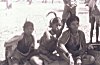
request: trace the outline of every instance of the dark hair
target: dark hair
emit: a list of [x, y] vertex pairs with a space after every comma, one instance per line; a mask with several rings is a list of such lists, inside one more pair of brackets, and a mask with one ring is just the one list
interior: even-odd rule
[[49, 23], [49, 27], [52, 27], [52, 24], [59, 23], [59, 25], [61, 25], [61, 21], [60, 23], [61, 19], [58, 17], [57, 16], [55, 12], [49, 12], [47, 15], [47, 16], [52, 13], [55, 15], [55, 18], [52, 18]]
[[71, 15], [66, 22], [67, 27], [69, 28], [70, 24], [74, 21], [78, 21], [79, 23], [79, 17], [78, 17], [75, 15]]
[[30, 26], [34, 27], [33, 23], [29, 21], [26, 21], [24, 24], [23, 28], [25, 28], [29, 26]]

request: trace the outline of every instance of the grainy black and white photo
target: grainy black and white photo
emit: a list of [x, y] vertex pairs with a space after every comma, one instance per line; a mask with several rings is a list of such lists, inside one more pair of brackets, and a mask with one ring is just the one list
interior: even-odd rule
[[0, 0], [0, 65], [100, 65], [100, 0]]

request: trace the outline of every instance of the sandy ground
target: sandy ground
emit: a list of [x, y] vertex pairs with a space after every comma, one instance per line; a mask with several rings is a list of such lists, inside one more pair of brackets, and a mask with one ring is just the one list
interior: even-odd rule
[[[12, 37], [17, 34], [21, 34], [23, 31], [22, 27], [27, 17], [27, 20], [29, 20], [33, 22], [35, 27], [35, 31], [34, 31], [36, 34], [37, 39], [38, 39], [42, 36], [43, 32], [47, 29], [49, 22], [50, 19], [54, 17], [54, 15], [52, 15], [52, 14], [47, 17], [46, 16], [47, 13], [51, 11], [55, 11], [60, 18], [62, 15], [63, 5], [62, 1], [61, 3], [55, 3], [53, 4], [49, 3], [43, 4], [45, 3], [39, 3], [35, 2], [30, 5], [27, 4], [29, 3], [23, 2], [16, 2], [15, 4], [15, 1], [12, 5], [12, 9], [6, 9], [5, 3], [4, 2], [0, 2], [0, 49], [1, 47], [0, 52], [0, 60], [4, 60], [5, 58], [5, 50], [4, 45], [5, 41], [6, 41]], [[79, 29], [83, 30], [85, 34], [86, 38], [86, 41], [89, 42], [89, 35], [90, 29], [90, 25], [88, 21], [88, 7], [83, 6], [85, 5], [79, 5], [81, 6], [77, 6], [77, 15], [79, 16], [80, 20], [80, 25]], [[93, 41], [95, 41], [95, 31], [94, 29]], [[99, 39], [100, 41], [100, 37], [99, 35]]]

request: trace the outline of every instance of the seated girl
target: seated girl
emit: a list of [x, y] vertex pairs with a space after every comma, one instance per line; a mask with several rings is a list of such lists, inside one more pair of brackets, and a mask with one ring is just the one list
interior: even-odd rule
[[37, 52], [36, 52], [34, 47], [35, 45], [35, 39], [34, 35], [32, 35], [33, 30], [34, 32], [34, 26], [32, 22], [28, 21], [26, 21], [23, 27], [23, 31], [24, 31], [21, 35], [17, 35], [12, 38], [6, 42], [4, 46], [6, 47], [6, 60], [7, 60], [9, 65], [21, 65], [19, 64], [23, 65], [28, 63], [29, 65], [30, 63], [30, 59], [32, 56], [37, 54]]
[[[78, 61], [76, 60], [78, 59], [82, 59], [82, 58], [84, 55], [87, 49], [86, 44], [85, 36], [84, 32], [78, 29], [79, 25], [79, 18], [77, 16], [73, 15], [68, 19], [68, 21], [66, 22], [68, 29], [67, 31], [66, 29], [66, 31], [62, 33], [62, 35], [59, 40], [58, 42], [59, 48], [63, 51], [61, 52], [66, 54], [67, 53], [71, 55], [72, 53], [72, 56], [75, 62], [76, 65]], [[91, 58], [90, 57], [90, 54], [89, 57], [91, 60], [92, 59], [90, 63], [91, 64], [94, 60], [93, 61], [93, 56], [91, 56]]]
[[[56, 65], [58, 63], [59, 64], [59, 61], [62, 61], [63, 62], [63, 59], [59, 56], [56, 55], [56, 54], [53, 53], [56, 50], [57, 51], [57, 42], [60, 35], [62, 31], [63, 26], [60, 20], [59, 17], [57, 17], [55, 12], [51, 12], [47, 14], [54, 13], [55, 16], [55, 18], [52, 19], [52, 20], [50, 20], [50, 25], [49, 25], [49, 28], [52, 28], [50, 30], [48, 30], [46, 32], [44, 32], [43, 36], [41, 37], [41, 40], [40, 39], [39, 54], [40, 54], [40, 56], [43, 60], [48, 62], [48, 64], [51, 64], [54, 63], [54, 65]], [[69, 63], [65, 62], [65, 65], [67, 65]], [[64, 65], [64, 63], [59, 65]], [[61, 28], [59, 29], [59, 27]], [[61, 27], [60, 26], [61, 26]], [[55, 62], [56, 61], [56, 62]], [[57, 63], [56, 63], [57, 62]], [[55, 63], [56, 63], [56, 64]]]

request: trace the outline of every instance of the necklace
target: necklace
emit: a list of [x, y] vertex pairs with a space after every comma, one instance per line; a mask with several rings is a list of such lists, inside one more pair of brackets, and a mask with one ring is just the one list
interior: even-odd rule
[[71, 37], [73, 38], [73, 42], [75, 45], [79, 44], [79, 36], [78, 31], [77, 33], [73, 35], [71, 32]]
[[76, 38], [78, 36], [79, 36], [78, 32], [74, 33], [71, 33], [72, 36]]

